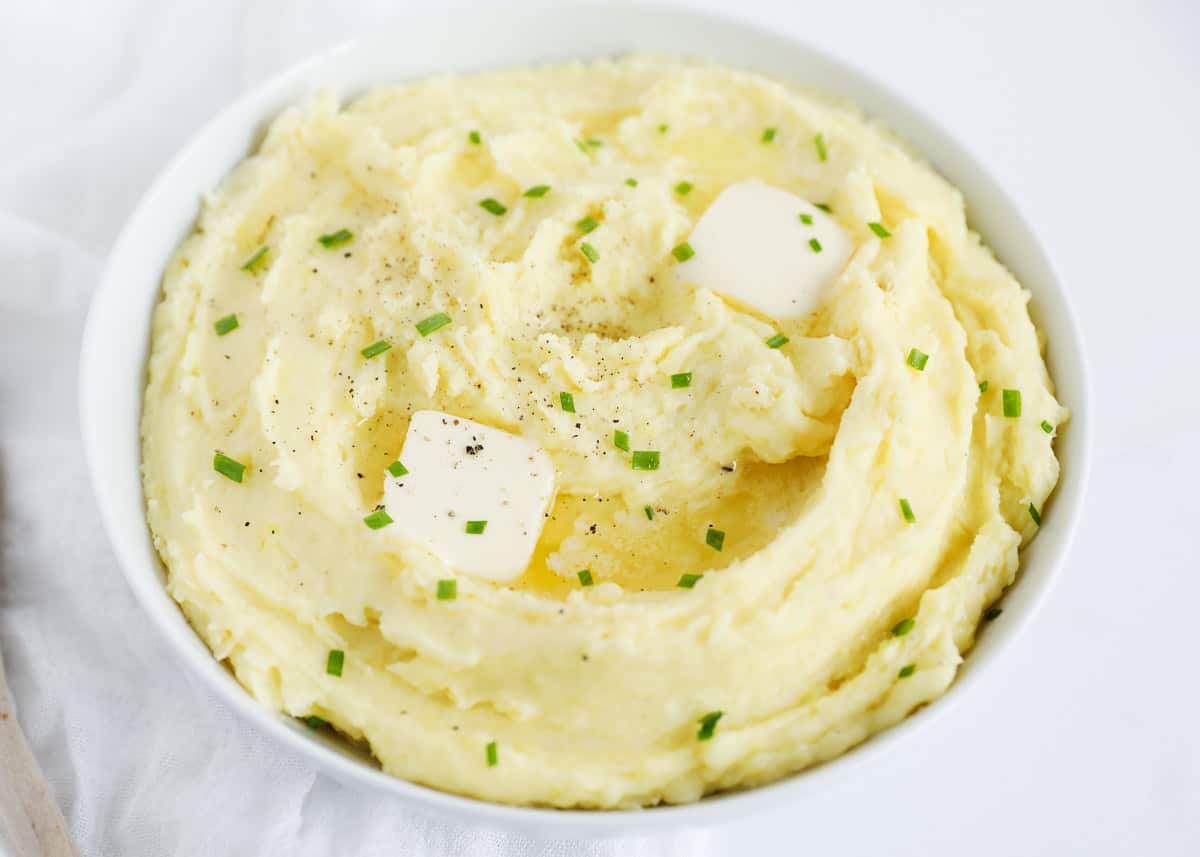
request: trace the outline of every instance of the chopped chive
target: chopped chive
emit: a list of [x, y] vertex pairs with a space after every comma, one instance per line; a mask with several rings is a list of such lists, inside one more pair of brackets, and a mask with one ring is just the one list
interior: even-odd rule
[[822, 246], [817, 238], [813, 237], [809, 241], [808, 243], [813, 252], [818, 253], [822, 251]]
[[989, 381], [985, 380], [979, 383], [979, 391], [982, 395], [982, 393], [986, 393], [989, 387]]
[[1003, 608], [993, 607], [986, 611], [983, 617], [984, 621], [992, 622], [1003, 613]]
[[907, 678], [913, 675], [915, 671], [915, 664], [908, 664], [900, 669], [897, 676], [901, 679]]
[[589, 242], [582, 242], [580, 246], [581, 253], [592, 263], [597, 262], [600, 257], [598, 252]]
[[561, 392], [559, 397], [561, 409], [566, 412], [571, 413], [576, 413], [576, 411], [572, 393], [566, 392]]
[[451, 323], [450, 317], [444, 313], [438, 312], [416, 323], [416, 328], [422, 337], [427, 336], [431, 333]]
[[407, 468], [398, 460], [388, 465], [387, 469], [393, 476], [398, 478], [408, 474], [409, 472]]
[[380, 340], [362, 349], [360, 353], [365, 358], [370, 359], [389, 350], [393, 345], [385, 340]]
[[686, 372], [682, 373], [671, 374], [670, 379], [672, 388], [686, 388], [691, 385], [692, 377], [692, 372]]
[[338, 247], [351, 241], [354, 236], [352, 232], [346, 229], [342, 229], [333, 233], [321, 236], [317, 239], [324, 247], [329, 248]]
[[490, 767], [494, 767], [498, 765], [498, 747], [497, 742], [493, 741], [486, 744], [486, 755], [487, 765]]
[[580, 584], [585, 587], [589, 587], [592, 586], [594, 582], [592, 574], [589, 569], [582, 569], [577, 574]]
[[236, 314], [231, 314], [218, 320], [214, 324], [214, 328], [218, 336], [223, 336], [239, 327], [239, 323]]
[[455, 600], [457, 596], [457, 583], [456, 579], [441, 579], [437, 581], [436, 596], [437, 600]]
[[644, 507], [644, 512], [648, 520], [654, 520], [655, 514], [653, 507], [649, 505]]
[[694, 189], [694, 185], [690, 182], [686, 181], [680, 181], [674, 188], [675, 192], [680, 195], [686, 195]]
[[238, 483], [242, 482], [245, 469], [245, 465], [229, 457], [218, 451], [214, 454], [213, 465], [214, 470], [232, 481]]
[[481, 143], [481, 136], [479, 130], [471, 130], [468, 135], [468, 139], [471, 144], [478, 145]]
[[763, 132], [761, 138], [761, 143], [771, 143], [775, 138], [777, 131], [777, 129], [773, 127], [768, 127]]
[[268, 253], [269, 247], [263, 246], [241, 266], [241, 269], [250, 272], [256, 272], [262, 265]]
[[590, 148], [594, 149], [602, 147], [604, 144], [603, 140], [596, 138], [590, 138], [585, 141], [585, 145]]
[[814, 221], [812, 215], [807, 213], [800, 213], [799, 218], [802, 224], [808, 225], [812, 225]]
[[531, 198], [540, 198], [545, 196], [551, 189], [549, 185], [535, 185], [524, 191], [523, 196]]
[[660, 461], [660, 455], [659, 451], [654, 451], [641, 450], [632, 452], [631, 465], [632, 469], [636, 470], [653, 471], [659, 469]]
[[790, 341], [787, 337], [780, 333], [776, 333], [771, 337], [765, 340], [765, 344], [769, 347], [773, 349], [781, 347]]
[[578, 150], [585, 155], [589, 155], [591, 154], [588, 148], [582, 140], [576, 139], [575, 138], [574, 142]]
[[915, 620], [911, 618], [906, 618], [897, 623], [891, 630], [892, 634], [897, 637], [903, 636], [909, 633], [915, 626]]
[[617, 429], [614, 430], [613, 441], [615, 447], [626, 452], [630, 451], [629, 435], [624, 431]]
[[677, 588], [693, 589], [697, 582], [702, 579], [703, 575], [690, 573], [688, 574], [683, 574], [677, 583]]
[[1054, 430], [1054, 426], [1044, 419], [1040, 424], [1040, 426], [1044, 432], [1048, 434], [1052, 434]]
[[814, 137], [814, 145], [820, 161], [827, 161], [828, 156], [826, 144], [822, 133], [817, 133]]
[[915, 523], [915, 516], [909, 502], [906, 498], [901, 498], [899, 501], [899, 505], [903, 516], [906, 522], [910, 523]]
[[482, 200], [477, 204], [483, 209], [496, 216], [500, 216], [506, 213], [507, 208], [495, 199], [490, 197]]
[[669, 124], [660, 124], [657, 129], [658, 133], [663, 134], [667, 133], [669, 129]]
[[880, 222], [869, 222], [868, 226], [875, 235], [881, 238], [887, 238], [891, 236], [891, 234]]
[[341, 677], [343, 673], [345, 655], [344, 651], [335, 649], [328, 652], [326, 668], [326, 673], [334, 676]]
[[928, 360], [928, 355], [913, 347], [906, 358], [906, 363], [911, 367], [919, 371], [923, 371]]
[[718, 552], [722, 551], [725, 538], [725, 532], [711, 527], [709, 527], [706, 532], [705, 540], [706, 544]]
[[625, 180], [625, 184], [630, 187], [637, 187], [638, 183], [637, 179], [633, 178], [629, 178]]
[[326, 720], [314, 715], [311, 715], [303, 719], [305, 723], [310, 729], [319, 729], [328, 724]]
[[1007, 389], [1002, 390], [1002, 407], [1004, 416], [1010, 418], [1016, 418], [1021, 416], [1022, 410], [1021, 394], [1019, 390]]
[[583, 234], [588, 234], [597, 228], [599, 223], [589, 215], [576, 222], [577, 229]]
[[697, 739], [701, 741], [712, 739], [717, 723], [723, 715], [723, 711], [713, 711], [705, 715], [699, 719], [700, 727], [697, 733]]
[[1028, 507], [1028, 512], [1031, 518], [1037, 526], [1040, 526], [1042, 522], [1041, 515], [1037, 508], [1031, 502]]
[[830, 206], [824, 203], [814, 203], [814, 207], [815, 207], [825, 212], [825, 213], [832, 214], [832, 210]]
[[672, 253], [678, 262], [684, 262], [693, 257], [696, 253], [689, 243], [685, 242], [673, 248]]
[[487, 520], [476, 520], [474, 521], [467, 521], [465, 527], [466, 534], [476, 535], [483, 534], [487, 526]]
[[388, 514], [385, 509], [380, 508], [363, 518], [364, 522], [370, 529], [377, 530], [393, 523], [393, 519]]

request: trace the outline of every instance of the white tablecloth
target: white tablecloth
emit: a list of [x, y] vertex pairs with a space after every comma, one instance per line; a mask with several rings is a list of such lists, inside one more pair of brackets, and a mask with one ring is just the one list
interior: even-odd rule
[[[1082, 14], [1078, 4], [1020, 0], [983, 6], [930, 0], [867, 3], [739, 1], [742, 13], [822, 45], [887, 80], [941, 119], [997, 172], [1041, 231], [1077, 304], [1091, 348], [1098, 434], [1091, 506], [1064, 579], [1034, 625], [976, 692], [865, 776], [782, 812], [712, 832], [612, 843], [536, 843], [429, 820], [319, 776], [307, 762], [255, 733], [179, 670], [128, 594], [105, 540], [87, 484], [77, 428], [75, 366], [86, 303], [116, 231], [154, 174], [191, 133], [234, 95], [281, 67], [336, 41], [381, 25], [403, 26], [402, 4], [211, 0], [12, 3], [0, 15], [0, 77], [6, 84], [0, 119], [0, 641], [19, 715], [85, 856], [173, 855], [794, 854], [954, 854], [1200, 854], [1200, 778], [1195, 647], [1200, 585], [1197, 503], [1200, 348], [1195, 334], [1200, 301], [1197, 155], [1200, 7], [1188, 0], [1114, 4]], [[469, 14], [470, 2], [449, 2], [456, 14]]]

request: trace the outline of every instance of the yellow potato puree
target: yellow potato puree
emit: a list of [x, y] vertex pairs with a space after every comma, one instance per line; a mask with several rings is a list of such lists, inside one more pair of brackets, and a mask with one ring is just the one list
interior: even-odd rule
[[[433, 79], [375, 90], [343, 107], [328, 93], [280, 115], [259, 148], [206, 199], [196, 229], [170, 262], [156, 314], [142, 429], [148, 518], [174, 596], [199, 634], [262, 704], [365, 741], [388, 773], [444, 790], [504, 803], [609, 808], [693, 801], [714, 790], [764, 783], [839, 754], [946, 692], [984, 614], [1017, 575], [1019, 546], [1034, 535], [1059, 471], [1052, 440], [1068, 413], [1055, 399], [1024, 290], [966, 226], [962, 196], [900, 142], [854, 109], [749, 73], [667, 58], [640, 57]], [[509, 584], [463, 575], [420, 546], [363, 522], [382, 500], [386, 468], [399, 457], [411, 413], [427, 408], [461, 416], [526, 437], [550, 454], [558, 491], [528, 570]], [[854, 241], [853, 255], [811, 316], [774, 320], [681, 278], [673, 252], [723, 187], [751, 178], [826, 206]], [[632, 449], [659, 452], [658, 470], [639, 470], [613, 440], [623, 430]], [[451, 321], [423, 336], [416, 325], [440, 312]], [[367, 358], [362, 350], [382, 339], [391, 349]], [[690, 387], [672, 387], [671, 375], [691, 372]]]

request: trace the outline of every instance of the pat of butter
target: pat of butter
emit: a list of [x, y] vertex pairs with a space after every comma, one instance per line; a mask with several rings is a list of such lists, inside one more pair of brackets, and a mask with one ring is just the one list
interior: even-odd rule
[[505, 431], [439, 411], [418, 411], [412, 416], [400, 460], [409, 473], [396, 478], [389, 473], [385, 481], [384, 506], [394, 523], [388, 530], [420, 544], [463, 574], [502, 581], [512, 580], [525, 571], [540, 536], [555, 489], [555, 471], [550, 457], [533, 442]]
[[843, 270], [854, 248], [850, 235], [832, 217], [801, 197], [754, 180], [730, 185], [722, 191], [702, 215], [688, 241], [695, 255], [678, 266], [678, 274], [689, 282], [745, 304], [771, 318], [786, 319], [802, 317], [817, 309], [823, 293]]

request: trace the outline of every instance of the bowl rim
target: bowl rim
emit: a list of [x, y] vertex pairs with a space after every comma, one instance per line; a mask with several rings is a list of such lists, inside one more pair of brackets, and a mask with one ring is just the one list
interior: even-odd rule
[[[1047, 254], [1019, 208], [972, 153], [910, 101], [856, 68], [799, 40], [729, 16], [652, 3], [560, 5], [530, 0], [473, 14], [477, 28], [511, 28], [514, 20], [536, 20], [548, 14], [583, 21], [600, 14], [619, 29], [669, 21], [772, 49], [819, 66], [841, 82], [834, 87], [818, 86], [839, 95], [847, 88], [871, 94], [876, 110], [855, 99], [871, 116], [882, 117], [925, 155], [931, 140], [966, 171], [1028, 244], [1023, 248], [1061, 317], [1052, 348], [1068, 361], [1073, 381], [1069, 434], [1075, 453], [1052, 496], [1058, 535], [1052, 555], [1040, 558], [1037, 575], [1030, 579], [1025, 546], [1017, 581], [1027, 603], [1009, 622], [986, 633], [997, 638], [984, 655], [972, 651], [944, 696], [837, 757], [762, 786], [707, 796], [698, 802], [636, 810], [578, 810], [502, 804], [442, 791], [394, 776], [347, 756], [288, 717], [259, 704], [201, 642], [162, 583], [161, 568], [145, 518], [140, 469], [140, 430], [137, 439], [137, 489], [143, 533], [134, 533], [117, 517], [120, 502], [105, 463], [113, 441], [105, 434], [108, 332], [126, 268], [153, 268], [155, 288], [148, 295], [147, 318], [159, 301], [164, 258], [139, 263], [139, 237], [164, 201], [189, 190], [179, 178], [209, 138], [222, 133], [251, 138], [278, 113], [278, 104], [294, 102], [287, 92], [316, 89], [315, 80], [355, 56], [409, 40], [448, 16], [434, 12], [406, 17], [404, 32], [393, 28], [338, 44], [250, 87], [195, 131], [159, 172], [142, 195], [115, 242], [89, 307], [80, 352], [79, 411], [88, 472], [103, 524], [122, 573], [140, 605], [180, 657], [218, 699], [260, 730], [312, 761], [321, 770], [346, 783], [397, 797], [416, 810], [539, 836], [604, 837], [726, 822], [795, 801], [875, 762], [902, 739], [925, 727], [977, 685], [982, 665], [997, 660], [1029, 624], [1059, 578], [1082, 514], [1091, 461], [1092, 401], [1084, 341], [1071, 300]], [[139, 427], [150, 336], [148, 326], [142, 328], [142, 368], [135, 387], [138, 409], [135, 422]], [[602, 54], [586, 48], [562, 56], [588, 60]], [[485, 61], [476, 68], [499, 68], [513, 63]], [[630, 50], [613, 43], [607, 55]], [[425, 68], [425, 76], [442, 73], [445, 68]], [[535, 66], [554, 59], [532, 58], [526, 62]], [[381, 76], [378, 85], [398, 80]], [[459, 62], [453, 71], [470, 71]], [[692, 55], [685, 46], [677, 55]]]

